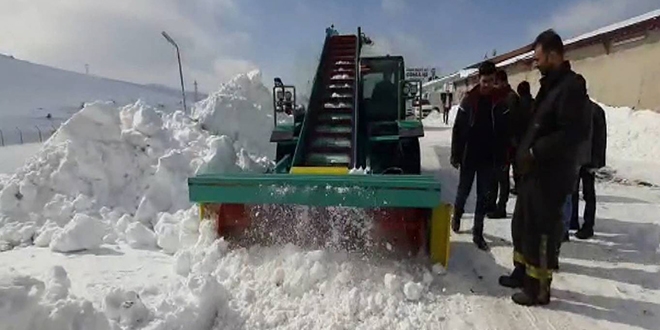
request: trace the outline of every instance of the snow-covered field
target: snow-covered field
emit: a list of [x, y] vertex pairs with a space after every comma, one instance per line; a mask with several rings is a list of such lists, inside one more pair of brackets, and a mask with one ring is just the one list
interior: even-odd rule
[[[20, 143], [17, 127], [23, 132], [23, 137], [26, 142], [38, 142], [38, 131], [34, 126], [38, 126], [44, 136], [80, 109], [82, 103], [98, 100], [113, 101], [119, 106], [135, 102], [140, 99], [157, 108], [168, 111], [181, 108], [181, 96], [180, 91], [159, 86], [143, 85], [120, 81], [58, 69], [13, 58], [0, 54], [0, 115], [2, 119], [0, 125], [6, 145]], [[46, 118], [47, 114], [51, 114], [51, 119]]]
[[[223, 240], [216, 240], [209, 222], [199, 223], [196, 208], [187, 201], [186, 177], [209, 169], [218, 172], [263, 171], [273, 150], [267, 139], [272, 122], [269, 93], [256, 71], [236, 78], [196, 106], [192, 120], [180, 112], [162, 113], [142, 102], [120, 108], [108, 103], [92, 103], [71, 118], [28, 162], [9, 176], [0, 177], [0, 251], [0, 324], [0, 329], [468, 329], [657, 329], [660, 319], [660, 192], [659, 188], [601, 182], [597, 185], [598, 201], [596, 236], [588, 241], [573, 241], [563, 246], [560, 270], [555, 278], [552, 304], [543, 308], [521, 308], [509, 301], [510, 290], [497, 286], [497, 277], [511, 270], [510, 220], [488, 220], [485, 231], [493, 249], [488, 254], [473, 247], [468, 233], [452, 236], [452, 257], [448, 271], [412, 260], [385, 259], [329, 250], [308, 251], [292, 245], [230, 249]], [[624, 160], [660, 164], [651, 129], [660, 116], [607, 108], [610, 134], [608, 156], [611, 167]], [[448, 165], [451, 131], [434, 114], [424, 122], [428, 128], [422, 143], [423, 169], [443, 181], [443, 199], [453, 201], [458, 173]], [[646, 172], [631, 170], [618, 173], [642, 180]], [[25, 159], [18, 151], [0, 155]], [[463, 228], [472, 226], [468, 215]], [[509, 200], [509, 213], [516, 201]], [[635, 142], [635, 150], [624, 144]], [[14, 165], [24, 160], [12, 159]]]

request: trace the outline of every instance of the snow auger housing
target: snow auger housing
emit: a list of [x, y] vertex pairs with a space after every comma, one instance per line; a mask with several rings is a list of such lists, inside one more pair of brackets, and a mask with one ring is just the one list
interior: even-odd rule
[[[421, 94], [421, 81], [404, 79], [404, 60], [401, 56], [360, 57], [363, 42], [368, 40], [359, 27], [357, 35], [331, 35], [326, 37], [311, 93], [308, 107], [304, 110], [297, 108], [295, 87], [285, 85], [277, 77], [273, 88], [274, 126], [270, 141], [276, 144], [276, 165], [264, 174], [201, 174], [188, 179], [190, 200], [200, 204], [202, 218], [215, 221], [219, 235], [229, 236], [242, 235], [262, 222], [268, 206], [302, 205], [312, 208], [357, 208], [363, 211], [361, 217], [368, 218], [371, 224], [369, 231], [380, 242], [409, 253], [425, 253], [432, 261], [447, 265], [449, 255], [449, 225], [451, 206], [440, 202], [441, 185], [431, 176], [421, 174], [421, 164], [419, 138], [425, 134], [420, 118], [406, 118], [405, 102]], [[292, 117], [292, 123], [278, 124], [277, 115], [285, 112]], [[313, 222], [323, 224], [327, 219], [317, 219]], [[279, 218], [267, 221], [286, 221]]]

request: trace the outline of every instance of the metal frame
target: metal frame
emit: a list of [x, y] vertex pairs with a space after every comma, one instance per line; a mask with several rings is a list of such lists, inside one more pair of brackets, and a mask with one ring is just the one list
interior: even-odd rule
[[[423, 93], [422, 88], [423, 90], [423, 81], [420, 79], [404, 79], [400, 81], [400, 88], [403, 89], [403, 87], [407, 84], [414, 84], [418, 86], [417, 92], [414, 96], [409, 96], [409, 94], [404, 94], [401, 90], [400, 95], [404, 95], [403, 96], [405, 100], [410, 99], [414, 101], [415, 98], [418, 97], [420, 98], [419, 113], [419, 118], [415, 116], [416, 119], [421, 120], [422, 118], [422, 111], [421, 100]], [[413, 110], [414, 108], [414, 103], [413, 105]], [[405, 113], [405, 108], [404, 110], [404, 115]]]
[[283, 110], [278, 112], [284, 112], [284, 104], [278, 106], [278, 102], [283, 102], [282, 99], [277, 99], [277, 92], [281, 90], [283, 98], [287, 91], [292, 91], [292, 97], [291, 101], [292, 105], [292, 115], [296, 116], [294, 113], [297, 102], [297, 97], [296, 90], [295, 86], [291, 85], [275, 85], [272, 90], [273, 106], [273, 119], [274, 127], [277, 127], [277, 118], [278, 108]]
[[358, 143], [359, 127], [359, 114], [360, 92], [361, 70], [361, 64], [360, 59], [362, 40], [362, 31], [360, 26], [357, 30], [355, 64], [354, 101], [353, 122], [352, 143], [353, 149], [352, 147], [351, 163], [348, 165], [353, 168], [357, 167], [359, 159], [359, 147]]

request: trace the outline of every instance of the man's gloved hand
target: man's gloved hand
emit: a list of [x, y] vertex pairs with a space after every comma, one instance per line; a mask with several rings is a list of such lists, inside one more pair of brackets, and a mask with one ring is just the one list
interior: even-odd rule
[[527, 174], [531, 169], [534, 162], [534, 158], [532, 149], [531, 148], [522, 154], [518, 161], [519, 162], [520, 170], [520, 174], [523, 175]]
[[453, 156], [450, 158], [450, 162], [453, 168], [454, 167], [455, 169], [459, 169], [460, 167], [460, 161], [459, 161], [454, 157]]

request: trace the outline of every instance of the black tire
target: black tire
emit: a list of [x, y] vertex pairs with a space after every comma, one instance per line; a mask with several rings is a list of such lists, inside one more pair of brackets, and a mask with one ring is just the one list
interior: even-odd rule
[[418, 138], [408, 138], [400, 140], [400, 148], [399, 152], [400, 166], [404, 173], [405, 174], [417, 175], [421, 174], [421, 153], [420, 146]]

